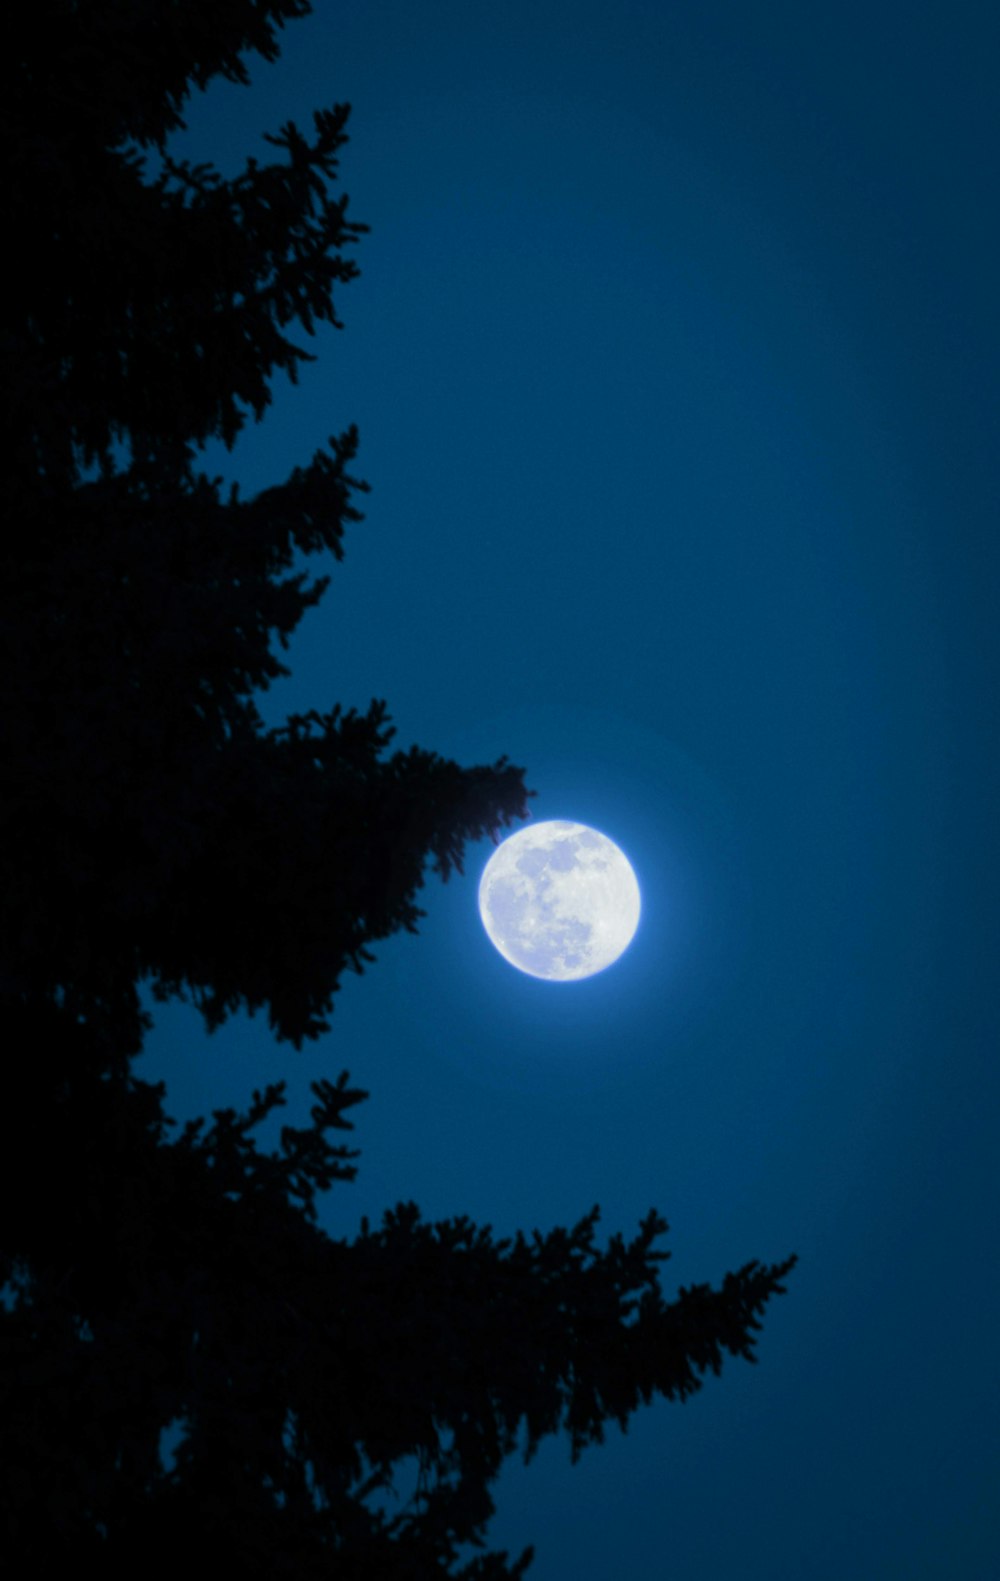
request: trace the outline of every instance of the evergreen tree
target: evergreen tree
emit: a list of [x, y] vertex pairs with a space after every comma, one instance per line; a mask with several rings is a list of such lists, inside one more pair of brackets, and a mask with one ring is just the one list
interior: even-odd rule
[[[253, 697], [284, 671], [276, 653], [325, 588], [295, 569], [301, 555], [342, 551], [345, 527], [359, 518], [353, 429], [280, 484], [244, 500], [201, 470], [201, 447], [263, 417], [276, 373], [294, 374], [308, 353], [291, 337], [336, 320], [333, 293], [356, 273], [350, 250], [363, 232], [334, 188], [348, 107], [316, 112], [309, 136], [290, 124], [272, 139], [276, 157], [230, 180], [169, 156], [187, 94], [220, 75], [244, 83], [246, 50], [274, 59], [278, 28], [309, 11], [308, 0], [48, 0], [24, 12], [1, 65], [9, 248], [2, 326], [5, 533], [0, 554], [0, 1004], [7, 1052], [0, 1143], [2, 1550], [26, 1574], [91, 1555], [116, 1575], [198, 1554], [251, 1576], [513, 1578], [527, 1563], [482, 1551], [492, 1483], [505, 1457], [562, 1430], [575, 1453], [657, 1395], [683, 1399], [727, 1353], [750, 1358], [760, 1315], [793, 1263], [746, 1268], [665, 1302], [658, 1281], [660, 1218], [651, 1213], [632, 1240], [596, 1244], [596, 1211], [571, 1230], [501, 1241], [462, 1218], [429, 1226], [405, 1203], [352, 1242], [333, 1240], [317, 1222], [316, 1196], [354, 1174], [353, 1151], [331, 1137], [363, 1094], [341, 1080], [315, 1084], [311, 1127], [284, 1127], [277, 1149], [261, 1151], [254, 1130], [284, 1098], [281, 1084], [256, 1095], [248, 1115], [226, 1112], [177, 1132], [163, 1116], [163, 1092], [131, 1071], [146, 1025], [137, 988], [190, 996], [213, 1028], [236, 1008], [266, 1008], [277, 1036], [297, 1042], [324, 1032], [340, 975], [370, 960], [369, 945], [419, 921], [416, 899], [429, 863], [445, 879], [473, 841], [527, 814], [523, 774], [505, 761], [466, 770], [427, 751], [392, 752], [386, 711], [315, 713], [266, 730]], [[384, 1493], [409, 1467], [418, 1490], [401, 1511]]]

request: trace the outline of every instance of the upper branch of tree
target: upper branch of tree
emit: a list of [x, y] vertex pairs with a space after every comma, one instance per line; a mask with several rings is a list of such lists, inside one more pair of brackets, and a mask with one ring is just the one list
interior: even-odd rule
[[[11, 91], [0, 102], [12, 248], [0, 339], [10, 463], [3, 481], [6, 532], [0, 551], [0, 833], [6, 857], [0, 896], [0, 996], [39, 994], [101, 1019], [119, 1049], [136, 1047], [142, 1028], [135, 984], [147, 974], [164, 990], [191, 991], [213, 1026], [236, 1005], [268, 1005], [276, 1029], [295, 1040], [321, 1032], [342, 970], [362, 967], [368, 945], [420, 917], [414, 900], [428, 857], [443, 876], [460, 863], [464, 843], [526, 814], [521, 774], [505, 764], [466, 771], [415, 749], [381, 762], [383, 712], [314, 719], [315, 739], [263, 732], [253, 695], [285, 672], [277, 653], [328, 585], [297, 568], [302, 555], [342, 556], [345, 528], [360, 520], [353, 427], [282, 482], [245, 501], [193, 465], [207, 438], [232, 442], [246, 420], [262, 417], [278, 370], [293, 376], [306, 353], [293, 337], [337, 321], [333, 290], [357, 272], [344, 253], [363, 231], [333, 190], [349, 107], [316, 112], [310, 138], [289, 123], [267, 141], [283, 156], [225, 181], [210, 167], [173, 159], [163, 146], [187, 92], [220, 73], [243, 82], [242, 49], [275, 55], [275, 26], [310, 9], [302, 0], [230, 0], [225, 14], [191, 4], [136, 6], [121, 0], [56, 0], [44, 31], [30, 24], [3, 64]], [[156, 145], [159, 171], [148, 177], [141, 143]]]

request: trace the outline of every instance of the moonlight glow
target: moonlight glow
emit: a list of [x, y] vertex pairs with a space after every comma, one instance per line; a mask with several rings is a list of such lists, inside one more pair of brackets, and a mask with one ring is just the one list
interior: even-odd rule
[[519, 970], [545, 980], [564, 981], [582, 979], [602, 970], [618, 959], [633, 938], [640, 915], [640, 893], [635, 873], [621, 850], [601, 832], [575, 822], [546, 821], [523, 828], [499, 845], [484, 870], [479, 889], [479, 907], [485, 930], [500, 953]]

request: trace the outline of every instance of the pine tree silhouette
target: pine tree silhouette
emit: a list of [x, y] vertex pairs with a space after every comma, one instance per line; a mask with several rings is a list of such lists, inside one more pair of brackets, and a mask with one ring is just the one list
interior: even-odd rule
[[[290, 124], [271, 139], [276, 157], [231, 179], [169, 156], [187, 95], [219, 75], [245, 83], [244, 52], [276, 58], [278, 28], [311, 10], [307, 0], [45, 0], [20, 15], [1, 67], [9, 255], [2, 342], [6, 463], [0, 578], [0, 999], [5, 1050], [0, 1193], [2, 1550], [17, 1575], [94, 1557], [112, 1577], [198, 1558], [246, 1576], [504, 1580], [528, 1564], [483, 1550], [493, 1482], [505, 1457], [563, 1431], [575, 1454], [656, 1395], [684, 1399], [728, 1354], [750, 1358], [761, 1314], [794, 1262], [755, 1264], [665, 1301], [658, 1280], [663, 1219], [650, 1213], [633, 1240], [596, 1244], [596, 1209], [571, 1230], [502, 1240], [462, 1218], [431, 1225], [404, 1203], [353, 1242], [333, 1240], [317, 1222], [316, 1197], [355, 1173], [346, 1112], [365, 1095], [341, 1079], [315, 1084], [311, 1127], [285, 1127], [274, 1150], [259, 1149], [254, 1131], [284, 1099], [281, 1084], [179, 1133], [163, 1115], [163, 1091], [131, 1069], [147, 1026], [138, 986], [192, 998], [212, 1028], [237, 1008], [266, 1008], [276, 1035], [298, 1043], [324, 1032], [343, 971], [364, 969], [373, 942], [418, 924], [417, 896], [429, 865], [443, 877], [461, 866], [464, 846], [527, 815], [523, 772], [506, 762], [465, 769], [427, 750], [393, 751], [386, 707], [310, 714], [266, 730], [253, 697], [283, 672], [278, 650], [326, 587], [297, 570], [302, 555], [342, 552], [345, 529], [359, 518], [353, 429], [278, 485], [244, 500], [200, 469], [201, 447], [263, 417], [276, 373], [294, 374], [308, 354], [292, 337], [336, 320], [333, 294], [357, 272], [350, 251], [363, 232], [335, 187], [348, 107], [316, 112], [309, 136]], [[384, 1493], [410, 1469], [418, 1490], [401, 1510]]]

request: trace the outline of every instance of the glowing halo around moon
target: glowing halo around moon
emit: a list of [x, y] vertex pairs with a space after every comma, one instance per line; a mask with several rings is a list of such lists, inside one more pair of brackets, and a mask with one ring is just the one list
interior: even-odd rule
[[621, 956], [635, 934], [640, 914], [640, 890], [634, 871], [621, 849], [603, 833], [578, 822], [551, 820], [528, 825], [501, 843], [486, 865], [479, 886], [479, 910], [486, 932], [501, 955], [521, 972], [550, 981], [575, 981], [601, 972]]

